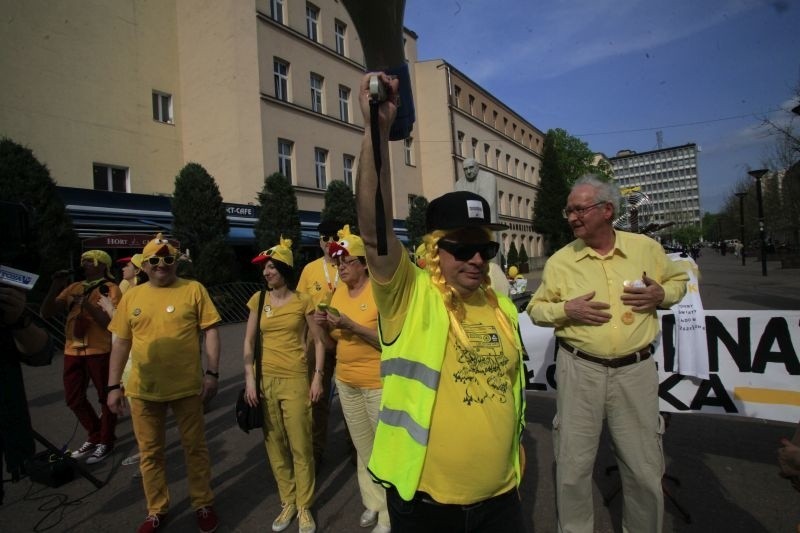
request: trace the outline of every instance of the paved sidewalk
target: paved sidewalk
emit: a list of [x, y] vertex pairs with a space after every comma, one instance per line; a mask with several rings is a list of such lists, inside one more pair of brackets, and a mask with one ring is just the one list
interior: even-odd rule
[[[800, 495], [777, 475], [776, 452], [779, 437], [792, 435], [793, 425], [756, 419], [716, 416], [675, 414], [664, 441], [669, 473], [680, 479], [680, 487], [667, 482], [668, 489], [691, 514], [691, 524], [685, 523], [671, 503], [666, 504], [665, 532], [792, 532], [800, 520]], [[135, 448], [129, 417], [119, 423], [117, 448], [108, 460], [86, 468], [105, 484], [99, 490], [82, 477], [55, 489], [24, 480], [16, 484], [6, 484], [6, 503], [0, 507], [0, 531], [4, 533], [39, 531], [66, 532], [133, 531], [146, 515], [140, 480], [132, 477], [136, 467], [121, 465], [121, 460]], [[241, 358], [243, 324], [222, 327], [223, 352], [219, 393], [206, 417], [217, 511], [221, 520], [220, 532], [267, 532], [280, 507], [275, 484], [268, 466], [260, 433], [243, 434], [235, 424], [232, 407], [243, 380]], [[782, 271], [771, 263], [767, 278], [761, 277], [760, 264], [751, 261], [743, 268], [735, 257], [721, 257], [707, 250], [699, 260], [701, 271], [701, 293], [707, 309], [800, 309], [800, 271]], [[555, 531], [554, 476], [551, 431], [555, 402], [551, 394], [529, 393], [525, 445], [529, 461], [521, 489], [529, 532], [546, 533]], [[327, 455], [317, 480], [317, 502], [313, 508], [320, 532], [362, 532], [357, 520], [362, 510], [354, 468], [349, 461], [339, 403], [333, 406]], [[57, 446], [79, 447], [85, 436], [64, 403], [61, 379], [61, 356], [48, 368], [25, 368], [26, 386], [35, 429]], [[193, 510], [189, 508], [183, 458], [173, 422], [168, 427], [168, 471], [173, 502], [165, 530], [173, 532], [197, 532]], [[614, 498], [606, 509], [602, 496], [617, 488], [618, 476], [605, 474], [605, 467], [615, 464], [607, 443], [602, 444], [596, 467], [595, 511], [598, 532], [621, 531], [621, 497]], [[530, 287], [535, 289], [538, 272], [533, 272]], [[297, 531], [296, 521], [287, 531]]]

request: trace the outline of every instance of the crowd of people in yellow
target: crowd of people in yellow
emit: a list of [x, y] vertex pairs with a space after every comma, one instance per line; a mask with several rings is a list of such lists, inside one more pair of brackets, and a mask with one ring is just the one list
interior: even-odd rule
[[[322, 256], [297, 272], [291, 240], [283, 238], [251, 260], [264, 276], [265, 289], [252, 295], [242, 348], [245, 401], [263, 408], [264, 446], [282, 503], [270, 527], [283, 532], [297, 519], [299, 533], [314, 533], [315, 476], [324, 451], [331, 390], [335, 386], [355, 453], [362, 508], [359, 523], [373, 532], [523, 532], [525, 528], [518, 489], [526, 461], [521, 439], [525, 426], [525, 371], [516, 308], [506, 289], [498, 290], [489, 271], [500, 247], [493, 237], [506, 226], [493, 221], [487, 200], [470, 191], [450, 192], [431, 201], [426, 216], [427, 233], [412, 259], [392, 230], [392, 201], [375, 193], [392, 189], [388, 161], [388, 133], [397, 109], [397, 81], [380, 73], [388, 98], [370, 110], [368, 77], [363, 79], [358, 98], [366, 121], [356, 194], [359, 234], [323, 221], [318, 228]], [[594, 526], [591, 475], [603, 423], [607, 420], [620, 470], [624, 492], [623, 527], [626, 531], [659, 532], [662, 527], [663, 421], [658, 411], [658, 382], [651, 344], [658, 333], [656, 309], [668, 307], [683, 297], [687, 277], [651, 238], [613, 230], [619, 191], [591, 174], [574, 184], [563, 213], [577, 238], [550, 258], [526, 311], [537, 324], [553, 326], [557, 340], [557, 413], [553, 424], [558, 532], [591, 532]], [[122, 260], [125, 279], [119, 287], [110, 277], [111, 257], [101, 250], [89, 250], [80, 257], [86, 280], [70, 284], [57, 274], [42, 306], [42, 315], [67, 314], [63, 385], [67, 403], [87, 432], [86, 441], [71, 454], [90, 463], [102, 461], [114, 447], [116, 418], [131, 413], [147, 513], [137, 532], [152, 533], [168, 525], [170, 495], [165, 472], [165, 426], [168, 409], [176, 420], [185, 457], [189, 494], [201, 533], [218, 529], [203, 412], [204, 402], [217, 393], [220, 360], [219, 313], [203, 284], [176, 275], [180, 252], [159, 233], [140, 253]], [[86, 395], [91, 380], [102, 410], [98, 416]], [[521, 276], [509, 269], [511, 289]]]

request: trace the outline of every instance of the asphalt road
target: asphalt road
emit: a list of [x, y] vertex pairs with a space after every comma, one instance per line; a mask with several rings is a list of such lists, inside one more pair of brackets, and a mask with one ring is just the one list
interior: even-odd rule
[[[759, 419], [675, 413], [664, 439], [668, 471], [680, 484], [665, 480], [666, 489], [691, 516], [688, 523], [673, 504], [667, 499], [664, 530], [676, 532], [793, 532], [800, 521], [800, 494], [777, 475], [776, 454], [779, 437], [792, 435], [794, 425]], [[6, 500], [0, 508], [0, 531], [5, 533], [36, 531], [71, 532], [134, 531], [146, 514], [140, 480], [132, 477], [136, 467], [122, 466], [121, 461], [135, 447], [129, 418], [118, 424], [118, 444], [112, 456], [102, 463], [85, 468], [103, 484], [98, 488], [81, 476], [55, 489], [26, 479], [6, 486]], [[213, 484], [222, 533], [266, 531], [281, 508], [274, 483], [259, 433], [243, 434], [234, 423], [233, 407], [238, 390], [242, 387], [241, 352], [243, 325], [222, 327], [223, 353], [219, 393], [207, 414], [207, 436], [213, 463]], [[698, 260], [701, 268], [701, 293], [706, 309], [800, 309], [800, 271], [782, 271], [777, 263], [769, 263], [768, 276], [762, 278], [760, 264], [751, 260], [742, 268], [739, 258], [707, 252]], [[529, 532], [546, 533], [555, 531], [554, 468], [550, 429], [556, 405], [552, 395], [528, 392], [527, 429], [524, 441], [529, 461], [521, 489]], [[354, 468], [349, 461], [340, 409], [335, 401], [329, 432], [329, 446], [317, 482], [317, 500], [313, 510], [320, 532], [360, 532], [357, 519], [362, 511]], [[79, 447], [85, 435], [64, 403], [61, 381], [61, 357], [48, 368], [25, 368], [26, 388], [35, 429], [58, 447]], [[188, 502], [183, 456], [174, 424], [168, 426], [168, 467], [172, 504], [165, 531], [196, 531], [195, 516]], [[615, 463], [606, 439], [600, 446], [595, 473], [595, 504], [596, 532], [621, 532], [621, 496], [614, 497], [606, 508], [603, 498], [619, 487], [617, 473], [606, 474], [606, 468]], [[529, 274], [529, 288], [536, 289], [539, 272]], [[286, 531], [296, 531], [296, 522]]]

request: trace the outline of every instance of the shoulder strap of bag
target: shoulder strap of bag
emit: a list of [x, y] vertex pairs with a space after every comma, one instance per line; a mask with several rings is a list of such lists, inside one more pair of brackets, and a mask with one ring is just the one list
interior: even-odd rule
[[258, 316], [255, 341], [254, 352], [256, 379], [256, 390], [258, 395], [260, 395], [261, 369], [262, 348], [261, 329], [260, 327], [261, 317], [265, 300], [266, 290], [262, 290], [259, 297], [259, 303], [257, 308]]

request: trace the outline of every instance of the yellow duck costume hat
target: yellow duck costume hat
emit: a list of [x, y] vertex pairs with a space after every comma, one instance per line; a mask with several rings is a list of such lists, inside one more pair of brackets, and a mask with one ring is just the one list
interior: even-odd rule
[[81, 262], [88, 260], [93, 262], [95, 268], [99, 263], [106, 264], [107, 270], [111, 268], [112, 264], [112, 260], [109, 254], [104, 251], [100, 250], [89, 250], [82, 253], [81, 258]]
[[179, 252], [174, 246], [170, 244], [168, 240], [163, 237], [162, 233], [159, 232], [154, 239], [150, 241], [144, 246], [141, 260], [145, 261], [154, 256], [159, 254], [165, 247], [169, 255], [179, 256]]
[[366, 253], [363, 241], [359, 236], [350, 232], [350, 225], [345, 225], [338, 233], [339, 238], [338, 242], [333, 242], [329, 244], [328, 252], [331, 257], [348, 256], [365, 257]]
[[281, 236], [278, 244], [260, 253], [250, 261], [251, 263], [257, 265], [262, 265], [269, 260], [279, 261], [293, 268], [293, 256], [291, 248], [292, 244], [291, 239], [285, 239]]

